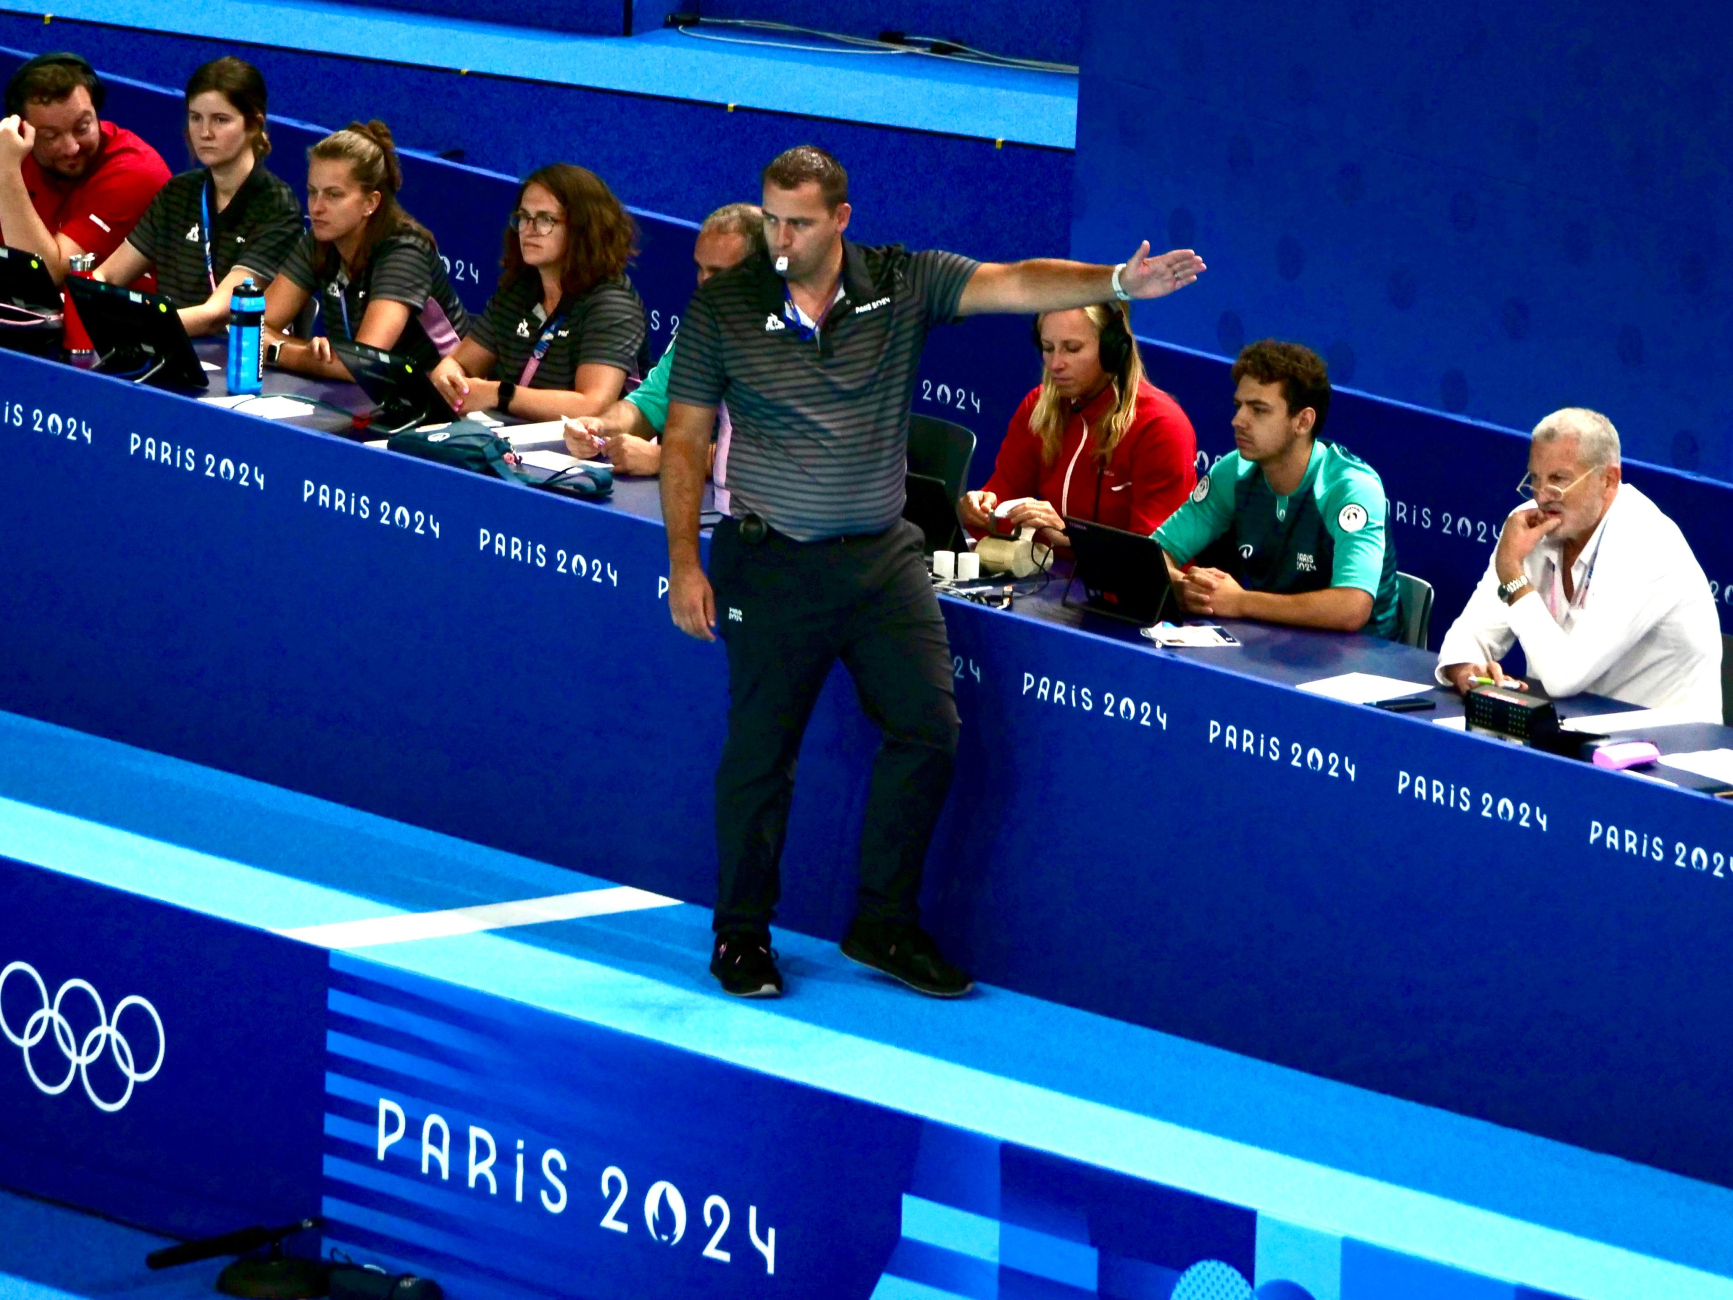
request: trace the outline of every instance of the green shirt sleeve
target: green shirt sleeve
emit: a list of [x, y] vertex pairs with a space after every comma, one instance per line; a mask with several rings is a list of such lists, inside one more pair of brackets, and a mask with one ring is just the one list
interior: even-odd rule
[[1235, 509], [1236, 488], [1241, 469], [1240, 457], [1236, 451], [1224, 457], [1214, 465], [1206, 476], [1200, 479], [1190, 497], [1152, 535], [1180, 566], [1188, 563], [1208, 545], [1226, 532], [1231, 525]]
[[1378, 475], [1358, 459], [1337, 455], [1321, 469], [1317, 488], [1320, 509], [1326, 529], [1335, 544], [1331, 586], [1361, 589], [1376, 599], [1379, 593], [1387, 541], [1387, 500]]
[[626, 400], [637, 406], [648, 422], [659, 434], [665, 429], [669, 405], [668, 388], [677, 339], [670, 342], [658, 361], [635, 390], [626, 396]]

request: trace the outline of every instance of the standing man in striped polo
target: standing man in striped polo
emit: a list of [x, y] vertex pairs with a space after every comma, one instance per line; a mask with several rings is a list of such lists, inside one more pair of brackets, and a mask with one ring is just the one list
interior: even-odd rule
[[[776, 997], [783, 989], [769, 940], [799, 744], [830, 667], [840, 657], [854, 678], [864, 709], [881, 731], [862, 832], [857, 915], [842, 945], [844, 954], [932, 996], [959, 997], [973, 985], [919, 927], [917, 903], [925, 854], [951, 778], [959, 728], [946, 630], [924, 563], [921, 532], [901, 519], [914, 382], [928, 329], [974, 313], [1045, 313], [1109, 300], [1160, 297], [1192, 282], [1205, 266], [1190, 249], [1149, 258], [1147, 242], [1118, 268], [1047, 259], [986, 265], [953, 253], [860, 246], [844, 237], [851, 217], [845, 170], [824, 150], [804, 145], [779, 155], [762, 173], [765, 247], [700, 288], [683, 319], [663, 440], [661, 492], [670, 550], [670, 610], [682, 632], [726, 643], [730, 676], [729, 728], [715, 783], [719, 881], [711, 971], [731, 995]], [[725, 399], [733, 422], [730, 516], [714, 530], [708, 576], [699, 560], [699, 515], [715, 409]]]

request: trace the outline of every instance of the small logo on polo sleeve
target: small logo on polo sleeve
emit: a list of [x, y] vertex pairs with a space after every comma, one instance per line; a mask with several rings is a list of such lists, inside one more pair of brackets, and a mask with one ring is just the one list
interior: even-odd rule
[[1211, 490], [1211, 479], [1207, 474], [1198, 480], [1191, 494], [1191, 501], [1200, 504], [1206, 500]]
[[1344, 532], [1353, 533], [1362, 529], [1368, 521], [1368, 516], [1364, 508], [1357, 504], [1351, 503], [1342, 508], [1338, 516], [1338, 525]]
[[1237, 548], [1242, 559], [1250, 559], [1254, 553], [1255, 547], [1249, 543], [1243, 543]]
[[785, 324], [776, 314], [767, 314], [766, 321], [764, 327], [765, 332], [770, 332], [783, 330], [787, 329]]
[[1296, 571], [1309, 573], [1316, 571], [1315, 558], [1313, 554], [1298, 552], [1296, 556]]

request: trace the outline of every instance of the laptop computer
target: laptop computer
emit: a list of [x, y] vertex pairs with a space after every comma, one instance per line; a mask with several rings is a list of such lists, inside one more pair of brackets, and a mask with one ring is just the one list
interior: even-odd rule
[[405, 354], [393, 353], [358, 343], [332, 340], [332, 352], [346, 367], [357, 384], [378, 407], [372, 421], [374, 432], [396, 433], [425, 424], [459, 419], [459, 413], [453, 410], [422, 370]]
[[961, 531], [955, 505], [943, 481], [933, 476], [909, 472], [906, 476], [906, 496], [903, 518], [915, 524], [924, 534], [924, 551], [929, 555], [935, 551], [956, 549], [961, 539]]
[[1082, 583], [1086, 598], [1084, 608], [1146, 626], [1160, 621], [1173, 596], [1162, 549], [1152, 537], [1117, 529], [1095, 522], [1066, 517], [1064, 526], [1075, 557], [1074, 580]]
[[64, 317], [61, 293], [41, 258], [31, 252], [0, 246], [0, 347], [58, 359], [62, 345]]
[[170, 389], [204, 390], [209, 381], [173, 304], [167, 297], [69, 275], [64, 285], [98, 356], [96, 370], [111, 376]]

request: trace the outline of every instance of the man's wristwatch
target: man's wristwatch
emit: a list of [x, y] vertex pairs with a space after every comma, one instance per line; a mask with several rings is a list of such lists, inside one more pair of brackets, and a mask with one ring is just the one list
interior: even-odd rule
[[264, 355], [264, 364], [276, 368], [279, 364], [279, 359], [283, 344], [279, 341], [267, 345]]
[[498, 391], [495, 408], [500, 411], [509, 413], [509, 407], [517, 389], [517, 384], [509, 380], [501, 380], [498, 385]]
[[1530, 579], [1524, 574], [1512, 580], [1502, 584], [1497, 588], [1498, 596], [1505, 604], [1510, 605], [1530, 586]]

